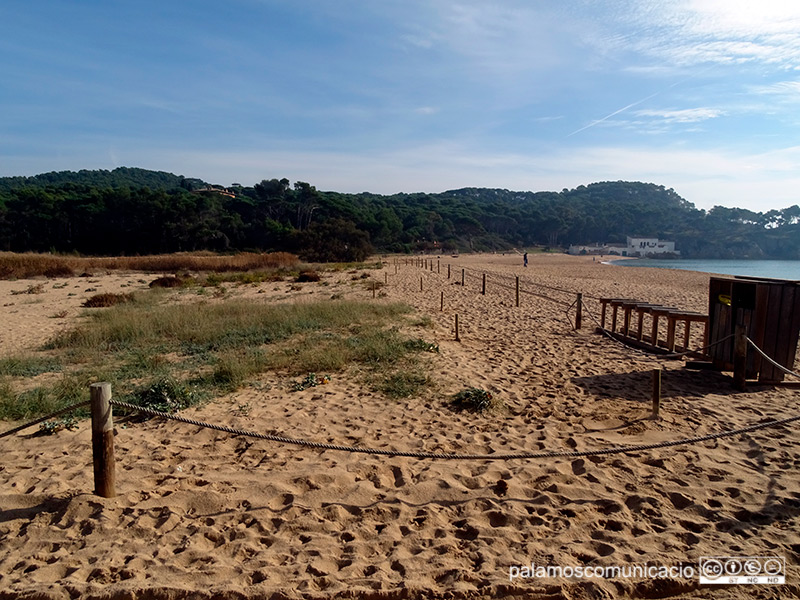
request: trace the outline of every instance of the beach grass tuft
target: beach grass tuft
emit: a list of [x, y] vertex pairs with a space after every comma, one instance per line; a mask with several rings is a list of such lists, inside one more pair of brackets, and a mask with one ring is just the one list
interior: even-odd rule
[[[238, 299], [223, 302], [182, 305], [158, 304], [159, 294], [150, 292], [136, 295], [136, 302], [117, 304], [87, 315], [87, 320], [76, 327], [57, 334], [44, 348], [47, 358], [24, 357], [0, 361], [0, 374], [6, 381], [0, 392], [0, 418], [21, 419], [42, 415], [85, 398], [89, 382], [110, 381], [116, 397], [134, 402], [149, 398], [173, 397], [176, 391], [167, 392], [168, 385], [188, 386], [193, 392], [179, 401], [180, 408], [208, 397], [238, 389], [268, 370], [285, 376], [345, 370], [352, 365], [361, 365], [370, 371], [374, 389], [392, 397], [406, 397], [425, 386], [425, 377], [401, 373], [410, 366], [417, 368], [413, 356], [436, 347], [418, 338], [405, 338], [396, 325], [407, 320], [412, 310], [405, 304], [329, 300], [294, 304], [274, 304]], [[10, 390], [9, 379], [53, 371], [64, 371], [56, 384], [42, 385], [14, 395]]]

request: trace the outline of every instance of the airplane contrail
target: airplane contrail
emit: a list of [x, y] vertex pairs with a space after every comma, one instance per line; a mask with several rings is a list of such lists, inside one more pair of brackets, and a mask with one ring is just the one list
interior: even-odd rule
[[640, 100], [630, 104], [600, 119], [593, 121], [587, 125], [574, 131], [565, 137], [570, 137], [607, 120], [610, 118], [659, 95], [685, 82], [698, 77], [704, 74], [713, 67], [709, 67], [696, 74], [688, 76]]
[[645, 102], [661, 93], [660, 91], [647, 96], [647, 97], [621, 108], [600, 119], [593, 121], [587, 125], [574, 131], [565, 137], [570, 137], [603, 122], [616, 115], [626, 111], [631, 108]]

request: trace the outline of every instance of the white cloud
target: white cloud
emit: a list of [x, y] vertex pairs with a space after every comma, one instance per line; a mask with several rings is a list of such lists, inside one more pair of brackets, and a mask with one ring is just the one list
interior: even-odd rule
[[681, 123], [689, 123], [698, 122], [719, 117], [724, 114], [721, 110], [708, 108], [696, 108], [692, 109], [672, 110], [660, 110], [648, 109], [635, 111], [634, 114], [639, 117], [658, 119], [668, 122]]
[[755, 62], [767, 64], [779, 64], [791, 69], [800, 59], [800, 4], [795, 0], [679, 0], [672, 2], [653, 1], [647, 2], [631, 1], [626, 20], [644, 35], [636, 36], [635, 46], [642, 54], [683, 66], [709, 63], [736, 64]]

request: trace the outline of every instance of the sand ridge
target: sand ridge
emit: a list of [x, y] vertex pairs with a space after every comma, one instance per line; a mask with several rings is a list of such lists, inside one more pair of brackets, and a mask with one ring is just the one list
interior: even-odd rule
[[[117, 499], [93, 496], [89, 424], [45, 438], [29, 435], [0, 440], [3, 457], [0, 475], [0, 597], [170, 598], [495, 597], [741, 597], [798, 594], [800, 488], [796, 476], [800, 435], [790, 426], [694, 445], [615, 456], [535, 461], [434, 461], [366, 456], [280, 445], [157, 420], [117, 427]], [[574, 332], [561, 304], [525, 293], [516, 309], [512, 289], [489, 287], [483, 297], [477, 271], [495, 273], [591, 295], [636, 297], [705, 312], [707, 274], [611, 266], [580, 257], [533, 254], [527, 270], [516, 255], [440, 256], [440, 274], [387, 260], [388, 282], [378, 302], [401, 300], [410, 303], [434, 323], [419, 335], [441, 347], [431, 359], [437, 392], [409, 401], [390, 401], [365, 390], [354, 378], [335, 377], [329, 385], [289, 394], [276, 376], [185, 414], [193, 418], [317, 441], [406, 450], [457, 452], [506, 452], [587, 449], [682, 438], [794, 413], [797, 392], [763, 387], [737, 394], [725, 375], [684, 370], [679, 360], [656, 360], [592, 333], [590, 324]], [[508, 579], [509, 567], [533, 563], [545, 565], [695, 564], [702, 555], [784, 555], [789, 583], [781, 588], [698, 588], [696, 580], [614, 580]], [[371, 298], [371, 292], [337, 275], [325, 289], [308, 284], [292, 292], [272, 283], [233, 289], [230, 294], [295, 301], [318, 294]], [[39, 332], [2, 341], [3, 354], [39, 343], [55, 330], [48, 302], [21, 307], [16, 296], [2, 295], [17, 322], [32, 307]], [[488, 389], [506, 403], [506, 411], [489, 415], [453, 412], [445, 406], [445, 396], [469, 385]], [[664, 367], [662, 419], [650, 420], [649, 372]], [[96, 277], [103, 291], [141, 284], [139, 274]], [[24, 289], [27, 282], [1, 282], [0, 291]], [[461, 342], [453, 341], [453, 316], [459, 313]], [[45, 286], [83, 284], [77, 279], [47, 281]], [[472, 270], [462, 286], [459, 264]], [[570, 304], [572, 297], [546, 292]]]

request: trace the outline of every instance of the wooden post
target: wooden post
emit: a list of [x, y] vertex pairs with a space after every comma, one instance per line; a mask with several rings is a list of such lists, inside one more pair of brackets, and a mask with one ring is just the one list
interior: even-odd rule
[[443, 311], [444, 301], [444, 293], [445, 292], [441, 291], [440, 310], [441, 313]]
[[385, 284], [388, 284], [388, 272], [385, 272]]
[[448, 264], [447, 267], [447, 277], [449, 280], [451, 276], [450, 269], [450, 264]]
[[582, 325], [582, 293], [577, 293], [576, 310], [576, 327], [575, 325], [576, 330], [580, 330]]
[[462, 268], [461, 284], [463, 288], [465, 281], [465, 269]]
[[423, 277], [420, 277], [420, 291], [423, 291]]
[[482, 295], [485, 295], [486, 291], [486, 275], [484, 272], [482, 279]]
[[441, 260], [437, 259], [437, 274], [439, 274], [441, 273], [440, 266], [440, 261]]
[[735, 341], [733, 363], [733, 367], [734, 387], [738, 390], [743, 392], [746, 388], [746, 369], [747, 347], [747, 330], [745, 326], [741, 325], [736, 325], [735, 332]]
[[516, 307], [519, 307], [519, 276], [516, 276]]
[[654, 420], [659, 418], [661, 395], [661, 369], [653, 369], [651, 373], [652, 385], [653, 416]]
[[460, 341], [459, 330], [459, 318], [458, 314], [455, 314], [455, 341], [459, 342]]
[[95, 493], [103, 498], [112, 498], [116, 495], [115, 488], [114, 436], [113, 427], [112, 409], [110, 402], [112, 396], [110, 383], [105, 382], [91, 384], [90, 389], [92, 429], [92, 439], [93, 461]]
[[399, 265], [395, 264], [395, 274], [399, 273], [398, 272], [398, 266]]

